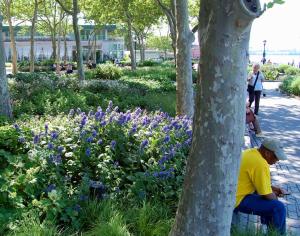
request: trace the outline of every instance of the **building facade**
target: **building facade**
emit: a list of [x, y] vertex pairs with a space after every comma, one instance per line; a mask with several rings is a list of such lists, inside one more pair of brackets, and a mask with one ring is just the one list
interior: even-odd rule
[[[80, 28], [81, 45], [83, 50], [83, 58], [85, 62], [90, 59], [96, 61], [97, 63], [116, 58], [121, 59], [124, 57], [124, 39], [121, 37], [115, 37], [111, 35], [116, 29], [116, 25], [109, 25], [105, 26], [100, 29], [95, 29], [94, 25], [81, 25]], [[30, 57], [30, 34], [27, 26], [15, 26], [14, 29], [17, 51], [17, 57], [19, 61], [26, 60]], [[51, 37], [48, 35], [44, 35], [36, 33], [35, 38], [34, 51], [36, 60], [50, 59], [53, 52]], [[66, 48], [64, 39], [60, 37], [60, 57], [63, 61], [66, 50], [67, 61], [76, 61], [76, 46], [74, 34], [71, 33], [66, 36]], [[10, 34], [8, 26], [3, 26], [3, 36], [7, 62], [11, 60]], [[58, 37], [55, 42], [58, 44]]]

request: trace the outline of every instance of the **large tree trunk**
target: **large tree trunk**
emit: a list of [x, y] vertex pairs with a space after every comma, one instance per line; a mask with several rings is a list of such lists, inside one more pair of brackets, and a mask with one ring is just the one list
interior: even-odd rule
[[146, 49], [145, 45], [144, 38], [142, 35], [141, 38], [140, 43], [141, 41], [140, 46], [140, 56], [141, 60], [140, 60], [142, 64], [145, 60], [145, 49], [146, 51], [145, 47]]
[[14, 35], [14, 33], [11, 16], [11, 1], [8, 1], [6, 7], [7, 14], [7, 18], [9, 26], [10, 38], [10, 44], [12, 52], [12, 73], [15, 74], [17, 73], [17, 54], [16, 43]]
[[64, 29], [63, 33], [64, 49], [64, 65], [68, 64], [67, 63], [67, 31], [68, 21], [68, 17], [66, 17], [66, 22], [64, 22]]
[[3, 41], [2, 30], [2, 22], [3, 18], [0, 14], [0, 102], [0, 116], [4, 116], [8, 118], [12, 118], [12, 113], [10, 99], [8, 85], [8, 81], [6, 76], [5, 61], [5, 53]]
[[77, 58], [77, 63], [78, 77], [80, 82], [84, 82], [83, 81], [85, 78], [83, 67], [83, 58], [81, 45], [80, 34], [78, 23], [78, 15], [79, 11], [78, 6], [78, 2], [77, 0], [73, 0], [73, 15], [72, 13], [73, 26], [75, 37], [76, 42]]
[[174, 12], [175, 12], [175, 0], [170, 0], [170, 6], [169, 8], [163, 4], [161, 0], [156, 0], [158, 4], [166, 16], [167, 18], [170, 30], [170, 36], [172, 41], [172, 45], [175, 62], [176, 62], [176, 39], [177, 35], [176, 28], [176, 20]]
[[132, 23], [130, 18], [127, 13], [127, 19], [128, 33], [129, 45], [131, 60], [131, 68], [132, 70], [136, 70], [136, 65], [135, 50], [133, 41], [132, 32]]
[[[244, 131], [245, 115], [245, 82], [248, 57], [248, 45], [251, 25], [254, 18], [259, 16], [260, 10], [259, 0], [255, 1], [241, 0], [202, 0], [199, 17], [200, 25], [199, 39], [201, 47], [200, 72], [199, 86], [197, 90], [196, 107], [193, 128], [193, 141], [187, 166], [182, 196], [179, 205], [174, 226], [170, 235], [175, 236], [187, 235], [192, 236], [206, 235], [210, 236], [229, 236], [232, 212], [234, 208], [236, 185]], [[255, 2], [258, 12], [251, 12], [247, 6]]]
[[56, 32], [56, 28], [55, 28], [51, 36], [52, 49], [52, 53], [51, 57], [55, 62], [57, 55], [57, 47], [56, 36], [57, 38]]
[[176, 0], [176, 23], [177, 39], [176, 43], [177, 47], [176, 58], [176, 80], [177, 84], [176, 89], [176, 111], [177, 115], [186, 115], [192, 118], [194, 111], [193, 85], [192, 76], [192, 64], [191, 45], [194, 40], [194, 36], [189, 27], [189, 20], [188, 5], [187, 1], [182, 1]]
[[31, 30], [30, 41], [30, 72], [34, 72], [35, 55], [34, 54], [34, 43], [35, 27], [37, 19], [38, 2], [39, 1], [35, 0], [34, 5], [34, 14], [32, 20]]
[[56, 70], [57, 74], [59, 74], [61, 69], [60, 66], [60, 62], [61, 58], [60, 53], [61, 55], [61, 35], [62, 27], [63, 13], [61, 9], [60, 14], [60, 20], [58, 26], [58, 33], [57, 50], [57, 55], [55, 59], [56, 63], [57, 63], [56, 66]]

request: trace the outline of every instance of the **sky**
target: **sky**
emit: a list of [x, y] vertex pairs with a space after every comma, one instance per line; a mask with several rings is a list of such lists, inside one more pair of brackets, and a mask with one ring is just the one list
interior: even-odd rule
[[[250, 50], [262, 50], [263, 46], [263, 40], [267, 40], [266, 46], [266, 50], [296, 50], [300, 51], [300, 0], [285, 0], [285, 3], [281, 5], [274, 5], [272, 9], [267, 9], [265, 13], [260, 17], [253, 22], [250, 39], [250, 45], [249, 43]], [[261, 0], [262, 5], [264, 2], [268, 2], [271, 0]]]

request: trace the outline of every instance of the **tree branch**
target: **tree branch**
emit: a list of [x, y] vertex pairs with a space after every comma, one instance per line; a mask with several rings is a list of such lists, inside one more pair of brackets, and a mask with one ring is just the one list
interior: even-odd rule
[[65, 5], [60, 1], [62, 0], [55, 0], [67, 14], [72, 15], [74, 12], [71, 10], [67, 9]]

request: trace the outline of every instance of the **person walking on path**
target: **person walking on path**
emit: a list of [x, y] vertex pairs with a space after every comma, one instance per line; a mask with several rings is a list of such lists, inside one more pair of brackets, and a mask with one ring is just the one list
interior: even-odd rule
[[280, 143], [276, 140], [268, 138], [265, 138], [261, 145], [258, 149], [254, 148], [243, 151], [241, 162], [236, 195], [236, 202], [234, 212], [242, 212], [242, 213], [258, 215], [261, 217], [261, 223], [266, 224], [269, 230], [275, 229], [279, 233], [283, 235], [286, 233], [286, 210], [284, 204], [278, 200], [278, 197], [282, 197], [287, 193], [282, 189], [271, 185], [271, 178], [269, 166], [274, 164], [280, 160], [286, 160], [287, 158]]
[[249, 98], [250, 108], [252, 104], [255, 100], [255, 105], [254, 114], [257, 115], [258, 115], [260, 99], [263, 88], [263, 86], [262, 84], [264, 80], [264, 76], [262, 72], [260, 70], [260, 65], [257, 63], [253, 65], [253, 72], [249, 74], [248, 79], [247, 77], [248, 84], [248, 88], [247, 90], [249, 94]]

